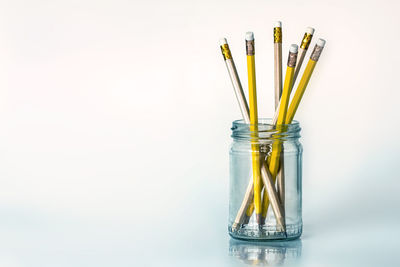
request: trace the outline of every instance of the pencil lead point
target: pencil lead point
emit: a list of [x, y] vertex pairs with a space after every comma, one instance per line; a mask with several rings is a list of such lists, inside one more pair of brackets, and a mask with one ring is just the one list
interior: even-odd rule
[[261, 220], [260, 224], [262, 225], [266, 224], [265, 223], [266, 218], [263, 216], [261, 216]]
[[236, 231], [240, 229], [241, 225], [241, 224], [234, 222], [232, 225], [232, 229]]
[[256, 214], [256, 220], [258, 225], [262, 225], [262, 215], [260, 214]]
[[243, 225], [248, 224], [250, 220], [250, 216], [245, 215], [245, 217], [243, 221]]

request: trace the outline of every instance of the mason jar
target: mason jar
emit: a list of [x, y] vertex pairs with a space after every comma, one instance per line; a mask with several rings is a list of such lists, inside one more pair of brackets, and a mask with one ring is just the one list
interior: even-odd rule
[[[234, 121], [232, 127], [232, 136], [233, 141], [230, 148], [230, 180], [229, 213], [228, 231], [233, 238], [245, 240], [288, 240], [300, 237], [302, 230], [302, 146], [299, 141], [301, 128], [297, 120], [287, 125], [274, 126], [271, 119], [259, 119], [258, 127], [255, 127], [256, 131], [250, 131], [250, 125], [241, 120]], [[260, 179], [258, 183], [255, 179]], [[255, 182], [258, 186], [254, 187]]]

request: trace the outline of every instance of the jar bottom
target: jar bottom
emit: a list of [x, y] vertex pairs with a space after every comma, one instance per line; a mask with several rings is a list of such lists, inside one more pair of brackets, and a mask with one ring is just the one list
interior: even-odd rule
[[275, 226], [259, 226], [254, 224], [252, 225], [247, 225], [240, 227], [242, 228], [237, 229], [232, 228], [232, 225], [229, 225], [228, 229], [229, 235], [233, 238], [241, 240], [256, 241], [262, 241], [285, 240], [292, 240], [296, 239], [300, 237], [302, 233], [302, 223], [294, 224], [286, 225], [286, 233], [278, 231]]

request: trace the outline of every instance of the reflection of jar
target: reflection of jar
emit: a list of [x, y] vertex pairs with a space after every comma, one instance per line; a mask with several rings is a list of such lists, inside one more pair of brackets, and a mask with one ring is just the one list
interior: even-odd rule
[[[290, 239], [298, 238], [302, 232], [302, 147], [299, 141], [301, 127], [295, 120], [292, 124], [276, 127], [270, 124], [270, 120], [260, 118], [257, 132], [251, 131], [249, 125], [240, 120], [233, 122], [232, 135], [233, 140], [230, 151], [230, 192], [228, 233], [235, 238], [253, 240]], [[253, 180], [253, 166], [259, 168], [263, 165], [268, 166], [271, 161], [271, 155], [276, 156], [279, 163], [279, 175], [282, 175], [281, 184], [275, 187], [278, 193], [280, 203], [284, 203], [283, 215], [286, 226], [286, 232], [277, 226], [275, 215], [270, 205], [264, 205], [264, 213], [262, 222], [256, 220], [254, 209], [255, 205], [253, 195], [245, 201], [250, 188], [254, 192], [252, 184]], [[268, 194], [261, 184], [261, 195], [265, 198]], [[272, 174], [273, 183], [277, 185], [276, 178]], [[280, 151], [273, 154], [273, 150]], [[254, 164], [259, 160], [260, 164]], [[240, 210], [245, 211], [240, 214]]]
[[273, 266], [285, 264], [295, 263], [301, 256], [302, 248], [302, 244], [300, 239], [293, 241], [280, 241], [263, 243], [249, 242], [245, 242], [231, 239], [229, 243], [229, 255], [239, 259], [243, 262], [253, 266], [256, 265], [269, 266]]

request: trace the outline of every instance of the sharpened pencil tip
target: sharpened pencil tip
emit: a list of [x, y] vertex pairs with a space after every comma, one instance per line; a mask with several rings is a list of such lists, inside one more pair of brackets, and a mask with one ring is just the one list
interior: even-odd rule
[[247, 32], [246, 35], [245, 39], [248, 41], [250, 41], [254, 40], [254, 33], [252, 32]]
[[250, 216], [245, 215], [245, 217], [243, 221], [243, 224], [248, 224], [250, 220]]
[[256, 214], [256, 220], [258, 225], [262, 225], [263, 224], [262, 221], [262, 215], [260, 214]]
[[315, 29], [311, 27], [307, 27], [306, 29], [306, 33], [308, 33], [312, 35], [314, 34]]
[[264, 225], [265, 223], [266, 217], [262, 216], [261, 219], [261, 223], [259, 224]]
[[227, 44], [227, 39], [225, 38], [221, 38], [220, 41], [220, 45], [224, 45]]
[[320, 38], [319, 40], [318, 38], [317, 44], [318, 46], [323, 47], [325, 46], [326, 41], [325, 40]]
[[282, 22], [280, 21], [276, 21], [274, 24], [274, 26], [275, 28], [280, 27], [282, 26]]
[[241, 225], [241, 224], [235, 222], [234, 224], [233, 222], [232, 229], [236, 231], [240, 229]]

